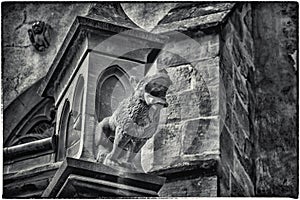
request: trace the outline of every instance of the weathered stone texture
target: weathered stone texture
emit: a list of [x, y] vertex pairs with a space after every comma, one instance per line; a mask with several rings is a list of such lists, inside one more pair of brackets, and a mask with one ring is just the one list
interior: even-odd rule
[[[201, 81], [201, 79], [204, 79], [205, 83], [209, 86], [217, 86], [219, 83], [219, 65], [220, 59], [219, 57], [215, 57], [213, 58], [201, 61], [195, 62], [195, 64], [194, 65], [196, 70], [200, 72], [196, 78], [197, 81]], [[217, 44], [219, 45], [220, 44], [216, 43]]]
[[298, 155], [297, 98], [297, 62], [293, 57], [297, 53], [298, 7], [298, 3], [260, 3], [254, 5], [254, 26], [255, 64], [256, 68], [255, 72], [256, 106], [255, 104], [256, 114], [255, 118], [257, 133], [257, 142], [256, 175], [256, 192], [257, 196], [281, 196], [298, 197]]
[[151, 164], [153, 165], [151, 170], [158, 170], [162, 168], [166, 168], [175, 164], [178, 162], [180, 154], [181, 146], [181, 125], [178, 125], [173, 123], [171, 124], [163, 125], [163, 126], [159, 132], [154, 136], [153, 148], [154, 154], [150, 155], [153, 156], [154, 162]]
[[183, 3], [176, 5], [176, 7], [170, 10], [170, 11], [158, 24], [152, 31], [155, 33], [158, 33], [174, 31], [179, 31], [177, 30], [183, 31], [190, 30], [188, 29], [198, 27], [205, 28], [217, 25], [223, 21], [226, 16], [230, 11], [234, 5], [233, 3], [214, 3], [200, 2], [198, 3]]
[[132, 21], [136, 23], [139, 26], [143, 28], [148, 31], [151, 31], [157, 24], [161, 19], [165, 17], [165, 16], [169, 11], [171, 9], [176, 6], [177, 3], [146, 3], [138, 2], [140, 3], [135, 3], [129, 2], [131, 3], [121, 3], [121, 5], [124, 11]]
[[219, 52], [219, 39], [218, 34], [199, 35], [195, 34], [195, 36], [190, 37], [177, 34], [172, 39], [168, 44], [166, 44], [160, 55], [159, 55], [157, 59], [157, 63], [159, 67], [166, 67], [177, 66], [186, 64], [190, 64], [191, 62], [200, 61], [213, 58], [218, 56]]
[[15, 172], [6, 174], [3, 177], [3, 184], [4, 182], [3, 191], [3, 198], [40, 198], [43, 192], [51, 181], [55, 173], [59, 167], [61, 163], [52, 163], [50, 164], [48, 163], [45, 165], [30, 169], [21, 171], [20, 169]]
[[35, 168], [40, 166], [55, 162], [55, 155], [53, 152], [42, 155], [38, 155], [27, 158], [26, 157], [22, 159], [22, 158], [18, 160], [6, 163], [3, 166], [4, 172], [5, 174], [14, 173], [26, 170], [29, 168], [28, 165], [31, 168]]
[[216, 197], [217, 195], [217, 176], [202, 177], [200, 176], [201, 177], [196, 177], [187, 179], [171, 180], [164, 184], [162, 188], [159, 193], [159, 196], [164, 197]]
[[[80, 3], [76, 4], [72, 3], [60, 3], [56, 4], [46, 3], [3, 3], [2, 6], [3, 27], [2, 38], [2, 58], [3, 98], [4, 108], [29, 87], [34, 83], [45, 75], [51, 64], [59, 48], [62, 43], [67, 32], [73, 21], [77, 15], [84, 15], [87, 11], [90, 3]], [[37, 52], [32, 45], [29, 39], [28, 32], [34, 22], [40, 20], [41, 20], [48, 24], [52, 27], [52, 33], [50, 47], [44, 52]]]
[[183, 125], [182, 148], [182, 154], [185, 155], [196, 155], [207, 154], [207, 152], [209, 152], [218, 151], [219, 147], [219, 142], [215, 139], [219, 137], [219, 120], [217, 119], [203, 119], [199, 118], [201, 119], [187, 120]]
[[176, 80], [176, 83], [172, 84], [169, 89], [175, 92], [177, 92], [191, 89], [192, 74], [196, 72], [195, 71], [192, 67], [191, 65], [184, 65], [180, 66], [172, 68], [168, 68], [168, 73], [171, 79]]
[[145, 153], [150, 160], [154, 159], [153, 166], [149, 169], [152, 171], [169, 168], [186, 160], [190, 161], [200, 159], [196, 156], [218, 153], [219, 147], [219, 121], [216, 117], [219, 109], [218, 98], [219, 86], [218, 88], [219, 75], [218, 71], [219, 57], [217, 56], [220, 48], [215, 48], [210, 52], [210, 47], [217, 45], [219, 41], [217, 35], [206, 35], [202, 37], [197, 37], [192, 40], [172, 42], [166, 45], [171, 48], [170, 53], [163, 51], [160, 55], [157, 61], [158, 65], [165, 66], [171, 79], [173, 84], [169, 89], [167, 95], [167, 100], [170, 106], [165, 109], [166, 123], [154, 138], [154, 142], [149, 142], [144, 149], [146, 151], [153, 150], [153, 156], [149, 152]]
[[205, 15], [207, 15], [224, 11], [229, 10], [233, 7], [233, 3], [214, 3], [212, 7], [212, 3], [208, 3], [206, 2], [204, 3], [198, 3], [193, 5], [195, 6], [188, 6], [188, 3], [183, 3], [179, 4], [169, 12], [167, 16], [162, 20], [161, 19], [160, 24], [164, 24], [182, 20], [190, 18], [193, 18]]
[[221, 46], [220, 50], [221, 64], [220, 69], [221, 83], [221, 100], [220, 104], [225, 112], [221, 117], [221, 121], [223, 125], [220, 138], [221, 158], [220, 181], [220, 195], [229, 196], [254, 196], [254, 177], [253, 172], [254, 164], [253, 160], [254, 140], [250, 132], [250, 123], [253, 123], [253, 119], [249, 118], [249, 103], [249, 93], [253, 93], [251, 88], [247, 85], [250, 80], [249, 71], [253, 70], [253, 39], [251, 33], [252, 31], [251, 4], [245, 4], [237, 7], [227, 22], [221, 33]]
[[210, 97], [211, 97], [207, 88], [203, 88], [205, 87], [204, 85], [201, 92], [201, 89], [197, 90], [193, 90], [184, 92], [179, 94], [179, 98], [181, 111], [181, 118], [184, 119], [189, 119], [196, 118], [200, 116], [210, 116], [211, 107], [210, 102], [211, 104]]

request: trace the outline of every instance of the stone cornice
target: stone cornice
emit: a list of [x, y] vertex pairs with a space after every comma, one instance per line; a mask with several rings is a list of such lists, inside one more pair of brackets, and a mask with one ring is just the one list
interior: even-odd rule
[[217, 175], [218, 163], [219, 162], [217, 158], [211, 158], [213, 159], [204, 160], [200, 160], [192, 161], [181, 163], [175, 166], [169, 167], [164, 169], [156, 170], [149, 173], [155, 175], [156, 175], [168, 178], [169, 179], [175, 179], [181, 177], [193, 176], [197, 176], [201, 175], [202, 176], [206, 176]]
[[33, 154], [39, 153], [45, 151], [52, 150], [53, 148], [52, 136], [47, 138], [43, 139], [27, 143], [13, 146], [11, 147], [5, 147], [3, 151], [4, 160], [6, 161], [9, 160], [14, 160], [18, 158], [18, 157], [27, 156]]
[[212, 4], [207, 2], [203, 4], [196, 3], [198, 4], [191, 4], [184, 7], [177, 7], [171, 10], [159, 23], [151, 32], [158, 34], [163, 33], [165, 34], [174, 31], [186, 31], [190, 30], [195, 29], [201, 30], [219, 26], [225, 22], [229, 15], [235, 8], [237, 4], [233, 3], [217, 3], [219, 4], [214, 3]]

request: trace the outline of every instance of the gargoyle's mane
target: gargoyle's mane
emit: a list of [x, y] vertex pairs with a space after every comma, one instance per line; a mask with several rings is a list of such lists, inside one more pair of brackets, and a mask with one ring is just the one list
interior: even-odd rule
[[129, 111], [129, 115], [136, 124], [143, 127], [143, 126], [147, 125], [147, 123], [146, 121], [149, 115], [149, 112], [150, 106], [146, 104], [145, 100], [141, 98], [137, 98], [137, 96], [133, 96], [129, 99], [129, 103], [128, 107]]
[[147, 123], [147, 118], [148, 120], [150, 106], [147, 105], [144, 99], [145, 98], [140, 98], [141, 94], [134, 93], [132, 96], [125, 100], [121, 102], [121, 106], [122, 108], [116, 117], [118, 122], [121, 126], [127, 123], [128, 122], [132, 121], [138, 125], [144, 127]]
[[[144, 95], [147, 89], [148, 93], [152, 92], [160, 96], [164, 96], [168, 88], [171, 83], [171, 81], [168, 76], [165, 72], [161, 72], [154, 75], [144, 77], [137, 85], [133, 94], [127, 99], [120, 103], [121, 108], [116, 117], [120, 125], [125, 124], [130, 121], [131, 121], [142, 127], [146, 126], [149, 121], [149, 112], [150, 106], [145, 102]], [[163, 91], [156, 91], [158, 88], [164, 88]], [[151, 87], [155, 88], [153, 91]], [[160, 85], [160, 87], [155, 86]]]

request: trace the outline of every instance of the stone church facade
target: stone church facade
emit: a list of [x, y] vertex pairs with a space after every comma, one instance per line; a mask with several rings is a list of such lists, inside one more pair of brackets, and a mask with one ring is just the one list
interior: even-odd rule
[[[298, 197], [298, 94], [297, 89], [298, 67], [298, 3], [245, 3], [210, 2], [144, 3], [110, 3], [106, 2], [88, 3], [14, 3], [4, 2], [2, 6], [2, 58], [3, 118], [3, 198], [64, 198], [139, 197], [190, 197], [271, 196]], [[149, 107], [149, 123], [157, 123], [153, 130], [133, 128], [141, 121], [132, 122], [126, 110], [136, 106], [130, 104], [136, 93], [149, 105], [147, 98], [166, 102], [164, 107], [152, 115]], [[127, 169], [105, 164], [115, 144], [121, 149], [118, 162], [125, 164]], [[120, 124], [123, 119], [130, 125], [123, 126], [137, 134], [131, 135], [112, 123]], [[115, 118], [111, 117], [108, 125], [103, 122], [119, 110]], [[133, 151], [136, 155], [127, 163], [120, 160], [128, 160]], [[162, 86], [167, 76], [171, 84]], [[138, 113], [136, 117], [140, 120], [142, 116]]]

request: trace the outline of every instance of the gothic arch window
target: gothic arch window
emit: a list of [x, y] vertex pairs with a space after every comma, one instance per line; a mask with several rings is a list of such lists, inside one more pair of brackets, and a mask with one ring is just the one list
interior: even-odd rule
[[22, 119], [20, 121], [16, 128], [11, 132], [10, 137], [5, 141], [4, 146], [7, 147], [22, 144], [49, 137], [51, 137], [54, 131], [53, 123], [55, 116], [52, 116], [52, 112], [54, 112], [53, 108], [54, 106], [54, 102], [52, 98], [46, 98], [39, 102], [38, 102], [36, 106]]
[[66, 156], [69, 157], [74, 157], [78, 153], [80, 144], [80, 131], [74, 129], [74, 120], [77, 119], [73, 117], [73, 111], [70, 113], [69, 113], [66, 130], [66, 138], [65, 142]]
[[129, 96], [133, 91], [132, 87], [129, 80], [129, 77], [125, 71], [120, 67], [115, 65], [106, 69], [99, 77], [97, 85], [96, 94], [96, 102], [95, 106], [96, 114], [98, 122], [102, 121], [103, 118], [107, 117], [112, 115], [112, 114], [118, 106], [120, 102]]
[[51, 121], [47, 120], [48, 119], [44, 119], [39, 121], [35, 124], [31, 128], [26, 134], [18, 137], [11, 145], [12, 146], [26, 143], [52, 136], [52, 131], [50, 131], [52, 127]]
[[57, 151], [56, 160], [59, 161], [63, 160], [66, 156], [66, 151], [67, 135], [69, 122], [70, 112], [70, 104], [68, 100], [66, 100], [66, 101], [63, 108], [60, 120], [58, 138], [58, 147]]

